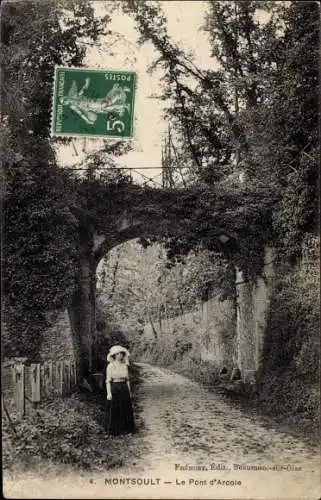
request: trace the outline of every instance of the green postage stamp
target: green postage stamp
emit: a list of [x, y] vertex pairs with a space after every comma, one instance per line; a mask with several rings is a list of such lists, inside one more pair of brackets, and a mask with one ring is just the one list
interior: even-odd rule
[[133, 136], [134, 103], [136, 84], [136, 76], [134, 72], [68, 67], [56, 67], [55, 71], [52, 110], [52, 121], [51, 132], [52, 136], [90, 136], [118, 138], [129, 138]]

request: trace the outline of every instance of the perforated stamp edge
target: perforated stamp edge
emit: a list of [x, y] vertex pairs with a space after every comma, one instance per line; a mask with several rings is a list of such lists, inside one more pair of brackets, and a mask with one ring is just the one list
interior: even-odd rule
[[[118, 141], [122, 140], [127, 141], [132, 141], [136, 139], [135, 128], [135, 99], [138, 86], [138, 78], [137, 71], [133, 70], [128, 70], [116, 68], [109, 68], [78, 66], [67, 66], [55, 65], [52, 84], [51, 107], [50, 114], [50, 136], [52, 139], [62, 137], [78, 138], [101, 139]], [[128, 136], [118, 136], [106, 135], [83, 133], [67, 133], [57, 132], [54, 130], [55, 120], [55, 116], [57, 81], [58, 70], [60, 69], [68, 71], [89, 71], [108, 73], [130, 73], [134, 75], [133, 94], [131, 104], [132, 108], [131, 127], [132, 135]]]

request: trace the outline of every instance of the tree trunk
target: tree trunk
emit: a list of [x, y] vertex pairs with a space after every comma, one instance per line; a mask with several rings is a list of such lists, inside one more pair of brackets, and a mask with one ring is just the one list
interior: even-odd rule
[[157, 340], [158, 336], [157, 332], [155, 328], [150, 314], [148, 312], [148, 317], [151, 327], [152, 331], [154, 335], [155, 340]]

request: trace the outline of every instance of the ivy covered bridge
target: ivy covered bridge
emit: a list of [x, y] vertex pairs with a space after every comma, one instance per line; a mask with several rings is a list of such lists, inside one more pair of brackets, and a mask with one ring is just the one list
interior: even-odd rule
[[[82, 375], [95, 371], [93, 352], [96, 335], [96, 271], [101, 260], [115, 247], [129, 240], [137, 239], [144, 245], [157, 240], [165, 245], [170, 259], [197, 249], [205, 248], [221, 254], [235, 270], [235, 293], [233, 299], [235, 303], [235, 364], [240, 370], [244, 380], [253, 379], [258, 368], [263, 346], [263, 329], [262, 318], [266, 309], [273, 272], [273, 262], [272, 250], [268, 248], [269, 234], [267, 227], [271, 200], [266, 201], [262, 195], [262, 205], [252, 211], [250, 198], [254, 194], [248, 194], [245, 187], [235, 184], [216, 191], [203, 184], [197, 184], [184, 188], [154, 188], [123, 181], [115, 183], [107, 182], [103, 185], [101, 179], [93, 177], [80, 182], [82, 193], [86, 200], [86, 215], [79, 227], [79, 244], [75, 290], [68, 308], [79, 366]], [[257, 294], [260, 295], [260, 328], [257, 319]]]

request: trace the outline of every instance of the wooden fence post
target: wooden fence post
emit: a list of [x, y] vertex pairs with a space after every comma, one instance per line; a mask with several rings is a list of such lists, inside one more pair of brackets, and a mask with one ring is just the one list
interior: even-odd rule
[[71, 361], [70, 366], [70, 372], [71, 384], [72, 388], [74, 388], [76, 384], [75, 375], [75, 366], [74, 361]]
[[61, 396], [63, 393], [63, 362], [61, 361], [57, 361], [56, 366], [57, 382], [57, 386], [58, 392]]
[[31, 377], [31, 399], [33, 403], [39, 402], [41, 401], [40, 382], [40, 364], [31, 364], [30, 379]]
[[52, 373], [50, 370], [49, 362], [45, 362], [44, 365], [44, 391], [46, 396], [48, 396], [50, 394], [51, 390]]
[[69, 394], [70, 390], [70, 364], [69, 360], [65, 360], [64, 363], [64, 382], [65, 394]]
[[53, 386], [53, 363], [51, 359], [48, 363], [49, 373], [49, 381], [50, 389], [52, 392]]
[[52, 384], [54, 393], [56, 393], [57, 383], [57, 368], [56, 363], [54, 360], [52, 363]]
[[45, 379], [44, 370], [44, 365], [42, 364], [40, 364], [40, 383], [41, 399], [45, 399], [46, 395]]
[[14, 379], [15, 383], [14, 388], [15, 392], [15, 396], [14, 398], [17, 411], [23, 416], [24, 416], [25, 412], [25, 395], [24, 391], [25, 387], [24, 382], [24, 368], [25, 368], [23, 364], [18, 364], [14, 366], [15, 377]]
[[78, 380], [78, 374], [77, 370], [78, 370], [77, 360], [75, 358], [74, 363], [74, 380], [75, 386], [77, 386]]
[[74, 387], [74, 383], [73, 372], [72, 360], [69, 360], [69, 375], [70, 387], [70, 391], [72, 391]]

